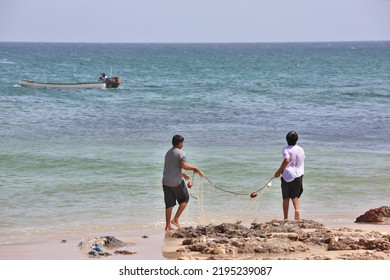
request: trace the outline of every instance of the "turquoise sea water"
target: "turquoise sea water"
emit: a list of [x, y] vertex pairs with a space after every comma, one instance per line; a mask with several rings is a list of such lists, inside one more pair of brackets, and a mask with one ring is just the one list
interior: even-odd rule
[[[145, 232], [162, 231], [164, 227], [164, 208], [161, 181], [164, 154], [171, 147], [171, 137], [178, 132], [185, 137], [185, 149], [190, 164], [199, 166], [217, 187], [244, 194], [235, 195], [217, 190], [205, 179], [194, 178], [191, 203], [181, 219], [184, 225], [215, 222], [260, 221], [282, 218], [280, 184], [278, 179], [273, 181], [273, 186], [254, 199], [248, 195], [267, 183], [281, 163], [281, 150], [285, 144], [285, 135], [290, 130], [296, 130], [300, 136], [299, 143], [306, 151], [306, 168], [301, 206], [301, 217], [327, 223], [351, 223], [368, 209], [390, 204], [390, 180], [388, 159], [390, 154], [390, 42], [350, 43], [259, 44], [56, 44], [0, 43], [0, 229], [0, 245], [74, 236], [84, 237], [97, 232]], [[81, 82], [96, 81], [102, 72], [122, 77], [119, 89], [92, 89], [74, 90], [30, 89], [17, 86], [20, 78], [49, 82]]]

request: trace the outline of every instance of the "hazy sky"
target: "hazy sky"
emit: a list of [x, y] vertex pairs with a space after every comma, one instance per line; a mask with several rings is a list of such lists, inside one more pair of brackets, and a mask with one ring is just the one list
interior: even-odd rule
[[345, 41], [390, 40], [390, 0], [111, 0], [3, 0], [0, 9], [0, 41], [77, 42], [285, 42], [308, 41]]

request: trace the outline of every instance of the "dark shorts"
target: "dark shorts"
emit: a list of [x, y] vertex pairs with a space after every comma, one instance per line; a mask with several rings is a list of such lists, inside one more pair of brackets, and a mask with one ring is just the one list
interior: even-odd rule
[[182, 181], [178, 186], [172, 187], [163, 185], [164, 197], [165, 205], [167, 209], [176, 205], [176, 201], [180, 204], [184, 203], [189, 201], [189, 194], [186, 186], [184, 181]]
[[287, 199], [292, 198], [290, 199], [299, 198], [303, 192], [303, 175], [300, 177], [295, 178], [292, 182], [287, 182], [282, 178], [281, 177], [281, 181], [282, 195], [283, 199]]

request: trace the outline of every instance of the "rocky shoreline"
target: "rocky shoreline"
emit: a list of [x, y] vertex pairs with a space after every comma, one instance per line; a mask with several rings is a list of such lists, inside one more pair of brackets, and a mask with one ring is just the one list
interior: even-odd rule
[[[238, 223], [224, 223], [217, 225], [212, 225], [181, 228], [174, 232], [166, 233], [165, 240], [175, 240], [175, 245], [168, 250], [164, 250], [162, 254], [166, 259], [189, 260], [193, 259], [204, 260], [255, 260], [259, 259], [268, 260], [390, 260], [390, 206], [383, 206], [368, 211], [356, 219], [355, 223], [364, 223], [363, 229], [354, 229], [346, 227], [328, 229], [322, 224], [312, 220], [300, 220], [296, 221], [284, 220], [274, 220], [263, 223], [252, 223], [248, 227]], [[137, 254], [137, 251], [131, 250], [138, 244], [131, 242], [124, 242], [112, 236], [103, 236], [101, 237], [89, 237], [81, 241], [78, 245], [81, 250], [87, 253], [88, 257], [95, 257], [119, 255], [127, 256]], [[373, 223], [377, 226], [375, 230], [368, 230]], [[150, 237], [145, 235], [139, 238], [144, 240]], [[145, 242], [140, 242], [141, 249]]]
[[176, 258], [184, 260], [193, 259], [227, 260], [232, 259], [251, 259], [286, 260], [292, 259], [297, 260], [339, 260], [343, 259], [354, 260], [390, 260], [390, 234], [376, 231], [366, 232], [349, 228], [329, 229], [316, 221], [308, 220], [291, 221], [285, 220], [275, 220], [264, 223], [253, 223], [248, 227], [238, 224], [223, 224], [181, 228], [172, 234], [172, 238], [183, 238], [182, 245], [176, 252]]

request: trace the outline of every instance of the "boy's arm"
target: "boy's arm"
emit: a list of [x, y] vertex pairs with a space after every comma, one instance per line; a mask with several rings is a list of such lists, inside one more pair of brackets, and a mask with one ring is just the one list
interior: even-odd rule
[[204, 176], [203, 172], [201, 170], [194, 166], [190, 166], [187, 162], [183, 160], [182, 162], [181, 160], [181, 167], [186, 170], [190, 170], [193, 171], [201, 176], [201, 177]]
[[281, 164], [281, 165], [277, 171], [275, 173], [274, 177], [276, 178], [280, 177], [280, 176], [283, 172], [286, 167], [290, 161], [290, 159], [289, 158], [285, 158]]

